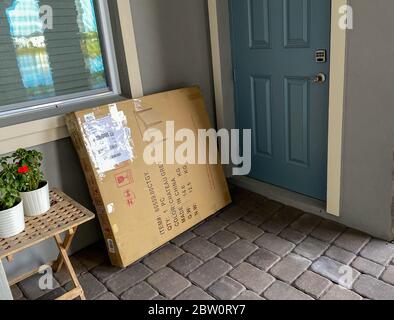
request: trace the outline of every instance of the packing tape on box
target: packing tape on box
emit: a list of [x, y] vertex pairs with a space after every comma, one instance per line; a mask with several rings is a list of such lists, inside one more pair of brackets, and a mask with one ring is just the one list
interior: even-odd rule
[[123, 111], [119, 111], [116, 104], [109, 105], [109, 112], [108, 116], [97, 119], [93, 113], [87, 114], [84, 118], [86, 122], [82, 124], [83, 132], [83, 136], [86, 146], [96, 170], [101, 180], [105, 178], [105, 173], [114, 170], [122, 163], [126, 161], [133, 161], [135, 157], [130, 128], [127, 125], [127, 120]]

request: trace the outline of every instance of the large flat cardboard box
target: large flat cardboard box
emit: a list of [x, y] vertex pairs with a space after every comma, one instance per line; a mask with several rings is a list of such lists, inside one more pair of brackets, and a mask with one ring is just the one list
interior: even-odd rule
[[231, 202], [225, 177], [221, 165], [175, 164], [147, 164], [144, 160], [143, 154], [150, 142], [144, 142], [143, 136], [146, 131], [163, 133], [163, 140], [157, 143], [165, 145], [172, 137], [166, 136], [167, 121], [174, 121], [174, 131], [185, 128], [190, 129], [197, 135], [197, 129], [210, 129], [211, 125], [205, 107], [204, 101], [199, 88], [193, 87], [149, 96], [136, 100], [131, 100], [77, 112], [67, 115], [66, 122], [75, 147], [78, 153], [99, 218], [112, 264], [122, 267], [126, 267], [220, 210]]

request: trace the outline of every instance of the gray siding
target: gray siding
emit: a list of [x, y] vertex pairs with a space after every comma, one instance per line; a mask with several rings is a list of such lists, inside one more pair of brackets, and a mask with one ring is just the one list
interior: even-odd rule
[[392, 238], [392, 219], [391, 214], [392, 192], [392, 179], [394, 139], [393, 133], [394, 125], [394, 93], [392, 81], [394, 77], [394, 46], [391, 38], [394, 33], [394, 25], [392, 17], [394, 10], [394, 2], [390, 0], [350, 0], [354, 13], [354, 30], [348, 32], [347, 55], [347, 66], [343, 158], [343, 170], [342, 221], [363, 230], [368, 231], [376, 236], [387, 239]]
[[[212, 79], [207, 5], [205, 1], [197, 0], [131, 0], [144, 91], [147, 94], [194, 85], [199, 85], [202, 89], [212, 121], [214, 121], [213, 86]], [[70, 139], [64, 139], [59, 141], [36, 147], [45, 154], [44, 172], [52, 187], [58, 187], [90, 209], [93, 209], [92, 203], [79, 161]], [[4, 260], [4, 266], [9, 276], [14, 276], [55, 258], [57, 253], [55, 243], [50, 240], [22, 254], [17, 255], [14, 262], [10, 264]], [[74, 241], [73, 252], [92, 244], [102, 237], [98, 223], [94, 222], [80, 228]], [[120, 41], [119, 32], [115, 36], [115, 41]], [[119, 29], [118, 23], [114, 21], [115, 30]], [[122, 76], [124, 68], [121, 61], [120, 66]]]
[[207, 2], [202, 0], [131, 0], [133, 17], [144, 92], [148, 94], [195, 85], [199, 85], [203, 92], [211, 119], [214, 124], [215, 114], [213, 100], [213, 87], [210, 42]]

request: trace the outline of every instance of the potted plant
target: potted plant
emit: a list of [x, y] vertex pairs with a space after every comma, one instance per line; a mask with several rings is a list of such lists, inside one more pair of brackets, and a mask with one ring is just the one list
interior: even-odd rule
[[17, 170], [17, 165], [8, 163], [8, 158], [1, 158], [0, 161], [1, 168], [0, 175], [0, 238], [10, 238], [24, 231], [25, 227], [24, 213], [23, 206], [23, 202], [17, 189], [17, 182], [16, 178]]
[[18, 149], [12, 156], [14, 165], [17, 165], [17, 189], [20, 193], [23, 202], [25, 215], [29, 217], [36, 216], [43, 214], [50, 209], [49, 189], [48, 182], [44, 180], [43, 174], [41, 170], [41, 166], [43, 157], [42, 153], [35, 150]]

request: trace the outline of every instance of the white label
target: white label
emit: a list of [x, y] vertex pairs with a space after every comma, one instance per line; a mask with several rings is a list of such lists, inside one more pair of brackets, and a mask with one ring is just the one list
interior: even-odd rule
[[120, 117], [108, 116], [103, 118], [84, 123], [84, 131], [88, 149], [99, 175], [101, 175], [116, 168], [120, 164], [129, 160], [133, 160], [134, 156], [130, 141], [131, 140], [130, 129], [124, 126], [125, 118]]
[[114, 244], [112, 240], [113, 239], [107, 239], [108, 249], [109, 252], [113, 254], [116, 252]]
[[96, 119], [94, 113], [91, 113], [87, 114], [84, 116], [85, 122], [95, 121], [94, 120]]
[[114, 210], [115, 208], [114, 203], [110, 203], [112, 204], [108, 204], [107, 207], [107, 212], [108, 214], [112, 214], [115, 210]]

